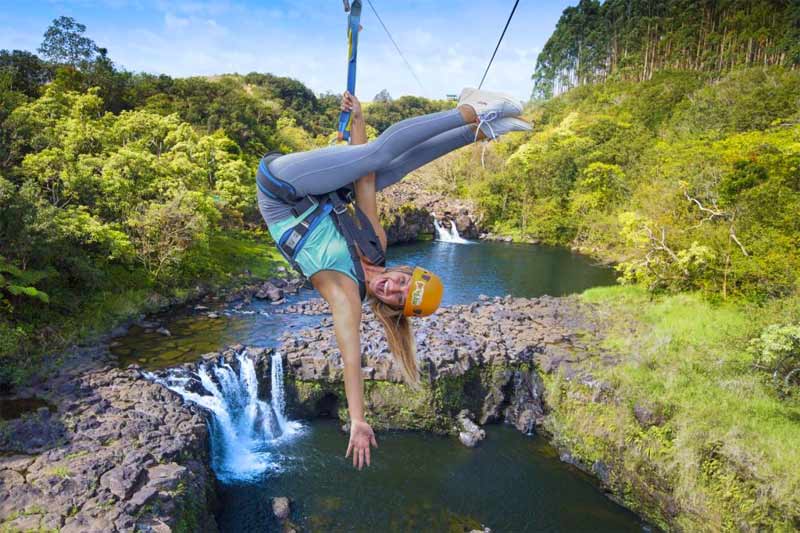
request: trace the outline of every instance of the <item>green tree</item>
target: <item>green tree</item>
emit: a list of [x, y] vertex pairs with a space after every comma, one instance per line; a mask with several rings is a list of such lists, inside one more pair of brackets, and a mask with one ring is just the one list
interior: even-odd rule
[[11, 51], [5, 50], [0, 50], [0, 72], [8, 74], [9, 76], [5, 89], [22, 93], [29, 97], [38, 97], [40, 87], [52, 79], [52, 70], [34, 54], [26, 51], [16, 50]]
[[54, 63], [69, 65], [76, 68], [93, 59], [98, 50], [97, 46], [92, 39], [84, 36], [87, 27], [71, 17], [61, 16], [53, 21], [44, 34], [44, 39], [38, 50], [45, 58]]

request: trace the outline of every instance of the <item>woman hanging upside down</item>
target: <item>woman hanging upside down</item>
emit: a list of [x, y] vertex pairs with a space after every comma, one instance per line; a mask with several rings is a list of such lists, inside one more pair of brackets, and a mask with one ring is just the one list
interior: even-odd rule
[[[378, 447], [375, 436], [364, 416], [360, 343], [361, 299], [365, 298], [384, 327], [389, 347], [408, 385], [418, 386], [418, 368], [409, 317], [430, 315], [439, 307], [444, 288], [439, 277], [421, 267], [398, 266], [387, 268], [382, 264], [387, 238], [378, 218], [376, 192], [397, 182], [410, 172], [451, 151], [481, 139], [492, 139], [511, 131], [529, 131], [532, 127], [516, 117], [523, 111], [519, 102], [505, 95], [465, 88], [455, 109], [407, 119], [391, 126], [372, 142], [366, 143], [365, 123], [358, 98], [345, 92], [341, 109], [352, 112], [351, 144], [286, 155], [269, 154], [262, 160], [257, 177], [259, 209], [279, 249], [310, 281], [328, 303], [332, 313], [336, 339], [343, 358], [345, 387], [351, 423], [346, 458], [352, 453], [354, 466], [360, 468], [370, 464], [370, 445]], [[348, 198], [347, 186], [355, 197], [355, 223], [345, 203]]]

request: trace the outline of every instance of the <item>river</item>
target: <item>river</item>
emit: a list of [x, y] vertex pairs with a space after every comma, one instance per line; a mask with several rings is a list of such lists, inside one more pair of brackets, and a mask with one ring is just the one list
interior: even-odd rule
[[[262, 450], [267, 460], [254, 475], [220, 475], [221, 505], [218, 520], [223, 532], [280, 531], [279, 525], [271, 515], [270, 497], [287, 495], [293, 499], [291, 520], [306, 531], [466, 531], [484, 525], [495, 531], [567, 532], [580, 531], [641, 531], [643, 526], [636, 516], [606, 498], [593, 480], [558, 459], [556, 452], [541, 436], [524, 435], [507, 426], [487, 426], [487, 437], [476, 450], [463, 447], [457, 439], [407, 431], [386, 432], [378, 435], [380, 448], [374, 452], [372, 468], [357, 473], [343, 457], [347, 439], [334, 420], [299, 421], [302, 427], [289, 438], [277, 439]], [[468, 303], [482, 294], [533, 297], [546, 294], [560, 296], [615, 282], [612, 270], [593, 264], [590, 259], [559, 248], [499, 243], [468, 243], [424, 242], [390, 248], [389, 264], [422, 264], [442, 275], [446, 287], [444, 305]], [[221, 305], [219, 320], [189, 311], [159, 318], [172, 334], [168, 337], [135, 328], [113, 348], [124, 365], [134, 361], [150, 369], [169, 367], [237, 342], [253, 346], [274, 346], [280, 332], [313, 324], [320, 318], [274, 313], [275, 307], [259, 300], [238, 310]], [[213, 439], [211, 452], [222, 458], [226, 439]], [[304, 290], [288, 299], [290, 303], [316, 295], [311, 291]]]

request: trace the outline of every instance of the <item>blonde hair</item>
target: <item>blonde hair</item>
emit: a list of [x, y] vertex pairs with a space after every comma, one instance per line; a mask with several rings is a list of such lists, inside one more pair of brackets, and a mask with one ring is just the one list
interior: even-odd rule
[[[374, 295], [370, 295], [368, 301], [374, 313], [384, 328], [389, 348], [395, 360], [399, 362], [405, 383], [414, 388], [419, 387], [419, 370], [416, 358], [416, 352], [414, 338], [410, 320], [403, 313], [403, 309], [394, 307], [378, 299]], [[386, 269], [388, 271], [399, 271], [410, 275], [414, 271], [405, 265]]]

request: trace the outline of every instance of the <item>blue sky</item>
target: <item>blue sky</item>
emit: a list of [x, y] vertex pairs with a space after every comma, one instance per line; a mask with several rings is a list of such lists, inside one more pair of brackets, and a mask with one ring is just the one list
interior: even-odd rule
[[[0, 49], [36, 50], [51, 20], [61, 15], [71, 16], [87, 26], [87, 35], [109, 50], [110, 58], [128, 70], [183, 76], [257, 71], [289, 76], [300, 80], [317, 92], [342, 92], [345, 82], [345, 17], [341, 0], [175, 0], [84, 0], [16, 1], [0, 0]], [[360, 40], [357, 95], [368, 101], [384, 87], [395, 97], [408, 93], [437, 98], [478, 83], [514, 0], [455, 1], [451, 0], [371, 0], [423, 83], [421, 88], [408, 71], [365, 1]], [[563, 8], [576, 1], [556, 0], [522, 0], [484, 85], [488, 89], [504, 90], [526, 100], [532, 89], [530, 78], [538, 53], [553, 30]]]

